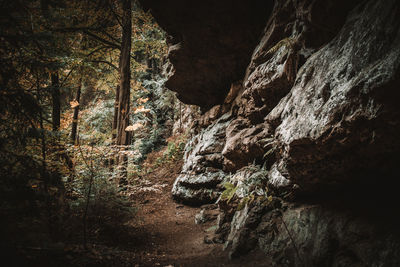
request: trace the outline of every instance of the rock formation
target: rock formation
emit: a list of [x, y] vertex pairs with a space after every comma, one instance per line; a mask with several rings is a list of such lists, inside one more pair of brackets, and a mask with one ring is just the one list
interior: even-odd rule
[[178, 93], [178, 98], [188, 104], [196, 104], [206, 109], [223, 101], [231, 82], [241, 78], [250, 59], [252, 51], [257, 43], [261, 32], [272, 8], [272, 2], [260, 0], [254, 0], [251, 5], [240, 0], [222, 1], [215, 1], [211, 0], [199, 1], [174, 0], [170, 1], [158, 0], [141, 1], [144, 8], [150, 8], [158, 23], [170, 34], [169, 43], [169, 59], [174, 67], [174, 73], [167, 82], [167, 87]]
[[177, 200], [193, 204], [209, 203], [218, 200], [221, 212], [217, 232], [226, 242], [233, 258], [257, 247], [262, 250], [279, 266], [394, 266], [400, 265], [400, 237], [392, 226], [395, 219], [398, 172], [396, 168], [400, 151], [400, 110], [397, 103], [400, 96], [400, 4], [397, 0], [343, 1], [303, 0], [269, 1], [196, 1], [193, 5], [183, 1], [164, 1], [150, 0], [143, 3], [172, 37], [169, 57], [176, 70], [168, 84], [170, 89], [176, 91], [184, 102], [199, 105], [204, 113], [197, 123], [196, 134], [187, 145], [183, 170], [177, 179], [172, 193]]

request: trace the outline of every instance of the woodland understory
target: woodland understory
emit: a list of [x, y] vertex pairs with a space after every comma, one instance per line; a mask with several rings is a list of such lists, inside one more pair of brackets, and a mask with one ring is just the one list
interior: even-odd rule
[[[1, 14], [0, 51], [1, 55], [0, 92], [1, 125], [0, 132], [1, 250], [9, 261], [10, 266], [36, 266], [110, 264], [118, 258], [118, 247], [136, 247], [128, 244], [137, 242], [139, 230], [132, 228], [141, 218], [136, 216], [141, 202], [132, 196], [144, 190], [160, 190], [147, 183], [146, 177], [158, 168], [173, 166], [180, 161], [186, 138], [185, 130], [179, 126], [180, 110], [181, 106], [173, 93], [164, 88], [167, 73], [162, 71], [167, 63], [165, 34], [159, 27], [149, 13], [144, 12], [136, 1], [43, 1], [1, 1]], [[130, 266], [135, 261], [135, 257], [119, 253], [120, 266]], [[93, 254], [96, 246], [109, 246], [108, 255]], [[150, 161], [145, 161], [149, 153], [162, 150]]]

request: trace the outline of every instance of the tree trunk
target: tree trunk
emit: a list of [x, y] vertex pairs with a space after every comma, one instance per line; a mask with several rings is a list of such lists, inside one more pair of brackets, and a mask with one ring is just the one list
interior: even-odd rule
[[117, 85], [116, 90], [116, 96], [114, 106], [114, 114], [112, 126], [112, 144], [116, 144], [117, 131], [118, 117], [119, 98], [120, 87], [121, 86]]
[[[118, 118], [119, 96], [120, 88], [120, 87], [121, 86], [117, 85], [115, 94], [114, 111], [112, 126], [112, 139], [111, 141], [112, 145], [116, 145], [117, 132]], [[112, 172], [115, 161], [115, 154], [113, 154], [108, 160], [110, 170]]]
[[[122, 9], [123, 13], [122, 22], [122, 36], [120, 60], [119, 64], [120, 70], [120, 86], [117, 123], [117, 131], [116, 144], [120, 147], [122, 151], [125, 150], [130, 143], [130, 132], [125, 131], [126, 127], [129, 126], [130, 100], [130, 63], [131, 41], [132, 23], [131, 4], [131, 0], [122, 0]], [[119, 183], [122, 184], [126, 183], [127, 171], [127, 156], [122, 152], [118, 160], [120, 172], [119, 179]]]
[[60, 97], [59, 78], [57, 71], [56, 73], [51, 73], [52, 93], [52, 125], [53, 131], [58, 131], [60, 127]]
[[[78, 105], [74, 107], [73, 120], [72, 124], [71, 137], [71, 143], [74, 144], [75, 144], [77, 135], [78, 121], [79, 111], [80, 105]], [[77, 90], [75, 100], [76, 102], [77, 100], [78, 104], [80, 103], [80, 99], [82, 83], [82, 78], [79, 79], [79, 84]]]

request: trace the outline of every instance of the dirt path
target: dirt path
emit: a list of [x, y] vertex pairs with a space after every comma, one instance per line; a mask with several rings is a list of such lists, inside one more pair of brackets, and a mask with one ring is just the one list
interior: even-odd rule
[[221, 244], [205, 244], [204, 237], [208, 234], [211, 227], [216, 224], [216, 220], [199, 225], [195, 224], [194, 217], [201, 209], [178, 204], [171, 199], [171, 190], [173, 182], [180, 170], [180, 164], [176, 164], [166, 168], [160, 168], [148, 175], [141, 182], [140, 191], [133, 190], [131, 193], [132, 197], [140, 206], [137, 216], [139, 221], [134, 222], [135, 231], [139, 241], [137, 244], [138, 250], [136, 257], [137, 263], [133, 266], [172, 266], [176, 267], [181, 266], [263, 266], [263, 257], [259, 255], [248, 255], [244, 258], [233, 261], [229, 261], [227, 253], [223, 251]]
[[221, 245], [213, 244], [205, 244], [203, 240], [206, 232], [206, 229], [210, 227], [210, 223], [199, 225], [195, 224], [194, 219], [195, 215], [200, 209], [179, 204], [173, 201], [171, 197], [171, 190], [173, 182], [177, 175], [180, 169], [180, 164], [169, 166], [173, 169], [167, 168], [161, 168], [146, 176], [146, 181], [142, 182], [146, 185], [140, 185], [140, 190], [137, 192], [132, 192], [133, 199], [140, 203], [137, 216], [139, 221], [133, 222], [136, 229], [136, 233], [140, 236], [140, 244], [141, 250], [138, 266], [192, 266], [196, 262], [202, 266], [209, 265], [203, 260], [209, 258], [210, 254], [218, 257], [222, 257], [222, 250]]

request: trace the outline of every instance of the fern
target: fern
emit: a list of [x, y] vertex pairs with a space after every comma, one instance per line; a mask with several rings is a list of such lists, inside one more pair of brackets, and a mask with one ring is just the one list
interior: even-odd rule
[[237, 190], [237, 186], [236, 186], [231, 183], [228, 182], [224, 183], [225, 190], [222, 192], [221, 197], [222, 200], [227, 200], [227, 203], [229, 203], [231, 199], [232, 199], [235, 194]]
[[243, 197], [240, 201], [236, 209], [238, 211], [244, 209], [247, 204], [250, 204], [257, 200], [264, 201], [266, 198], [269, 204], [272, 200], [272, 196], [267, 196], [267, 192], [266, 190], [265, 195], [260, 196], [256, 196], [253, 191], [247, 196]]
[[265, 158], [274, 153], [276, 149], [277, 145], [277, 141], [276, 141], [273, 137], [267, 138], [260, 140], [265, 143], [263, 146], [265, 148], [271, 147], [263, 156], [263, 158]]
[[291, 48], [289, 49], [293, 49], [295, 41], [295, 39], [293, 38], [288, 37], [281, 40], [267, 51], [267, 54], [273, 54], [277, 52], [281, 47], [285, 46]]
[[265, 158], [272, 154], [274, 153], [272, 152], [274, 152], [276, 148], [274, 147], [271, 148], [271, 149], [266, 152], [263, 156], [263, 158]]

